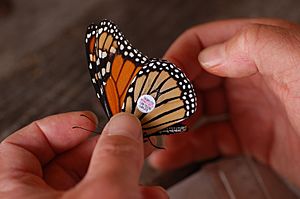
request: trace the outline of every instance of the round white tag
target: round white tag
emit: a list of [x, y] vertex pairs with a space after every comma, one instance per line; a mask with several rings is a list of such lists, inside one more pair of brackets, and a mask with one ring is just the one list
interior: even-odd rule
[[137, 102], [137, 106], [138, 110], [142, 112], [143, 113], [148, 113], [152, 111], [155, 107], [156, 103], [154, 98], [150, 95], [143, 95], [140, 97], [139, 98]]

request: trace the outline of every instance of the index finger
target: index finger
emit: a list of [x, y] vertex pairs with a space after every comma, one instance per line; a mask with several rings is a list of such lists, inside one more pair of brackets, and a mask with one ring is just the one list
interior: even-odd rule
[[1, 142], [0, 147], [0, 170], [3, 171], [6, 169], [17, 169], [32, 172], [36, 172], [40, 166], [46, 164], [53, 159], [56, 155], [66, 151], [74, 147], [86, 139], [91, 133], [78, 129], [72, 129], [73, 126], [81, 126], [85, 128], [93, 130], [96, 126], [92, 122], [85, 118], [79, 116], [83, 114], [94, 120], [96, 120], [95, 116], [90, 112], [71, 112], [47, 117], [43, 119], [36, 121], [25, 127], [19, 130]]

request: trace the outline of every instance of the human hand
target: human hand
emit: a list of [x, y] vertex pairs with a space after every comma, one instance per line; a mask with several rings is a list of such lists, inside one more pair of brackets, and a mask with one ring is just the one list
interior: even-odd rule
[[[91, 121], [83, 119], [79, 114], [83, 114], [96, 121], [95, 116], [89, 112], [74, 112], [51, 116], [38, 121], [34, 122], [11, 135], [1, 142], [0, 147], [0, 198], [12, 199], [13, 198], [46, 198], [56, 199], [81, 198], [103, 198], [107, 199], [130, 198], [130, 199], [155, 198], [163, 199], [168, 197], [164, 191], [158, 187], [149, 187], [139, 186], [139, 179], [144, 157], [144, 150], [140, 123], [135, 117], [125, 113], [114, 116], [109, 122], [104, 129], [101, 136], [87, 138], [91, 134], [80, 129], [72, 129], [73, 126], [80, 126], [90, 130], [95, 128]], [[150, 154], [150, 148], [145, 147], [145, 155]]]
[[229, 113], [229, 120], [227, 121], [206, 124], [186, 134], [170, 136], [166, 138], [166, 146], [168, 150], [155, 152], [150, 157], [150, 162], [155, 167], [161, 169], [173, 169], [194, 161], [223, 155], [227, 156], [245, 153], [253, 157], [259, 161], [270, 166], [281, 175], [300, 186], [300, 60], [300, 26], [281, 20], [259, 19], [249, 20], [231, 20], [209, 23], [192, 28], [181, 35], [174, 43], [166, 53], [166, 58], [183, 68], [194, 84], [198, 97], [198, 117], [205, 116], [211, 116], [225, 113]]

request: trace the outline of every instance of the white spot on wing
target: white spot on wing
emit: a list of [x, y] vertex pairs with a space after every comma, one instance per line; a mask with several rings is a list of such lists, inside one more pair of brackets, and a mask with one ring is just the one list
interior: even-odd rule
[[102, 76], [104, 76], [106, 72], [105, 68], [102, 68], [101, 73], [102, 71]]
[[107, 62], [106, 68], [106, 72], [109, 73], [110, 71], [111, 66], [111, 62]]
[[113, 47], [111, 47], [110, 50], [110, 52], [114, 54], [116, 51], [117, 50]]
[[103, 51], [102, 54], [102, 58], [105, 58], [107, 56], [107, 52], [105, 51]]

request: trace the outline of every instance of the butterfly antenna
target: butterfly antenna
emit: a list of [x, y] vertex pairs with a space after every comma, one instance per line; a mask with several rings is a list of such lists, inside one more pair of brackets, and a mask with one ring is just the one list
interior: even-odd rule
[[[101, 132], [94, 131], [87, 129], [83, 127], [77, 126], [73, 126], [72, 129], [80, 129], [93, 133], [101, 134]], [[87, 116], [83, 114], [80, 114], [81, 117], [85, 117], [86, 118], [96, 126], [97, 129], [98, 127], [98, 125], [96, 124], [94, 120], [93, 120]]]
[[81, 114], [79, 115], [88, 119], [90, 121], [97, 127], [98, 127], [94, 120], [93, 120], [87, 116], [83, 114]]
[[155, 145], [151, 140], [150, 137], [147, 137], [147, 139], [150, 143], [151, 145], [157, 149], [164, 149], [166, 148]]
[[87, 129], [83, 127], [77, 126], [73, 126], [72, 129], [80, 129], [93, 133], [101, 134], [101, 132], [98, 132]]

